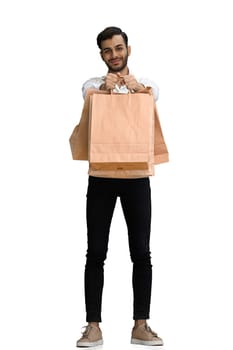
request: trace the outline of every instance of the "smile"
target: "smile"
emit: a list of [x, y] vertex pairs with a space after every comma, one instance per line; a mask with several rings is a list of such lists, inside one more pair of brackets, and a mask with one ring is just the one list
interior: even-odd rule
[[112, 59], [114, 60], [110, 60], [110, 63], [114, 65], [117, 65], [122, 62], [121, 61], [120, 59]]

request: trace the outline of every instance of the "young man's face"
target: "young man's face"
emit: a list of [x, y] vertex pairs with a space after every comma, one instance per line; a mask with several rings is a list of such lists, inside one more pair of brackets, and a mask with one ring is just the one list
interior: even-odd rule
[[104, 61], [106, 64], [110, 72], [114, 73], [123, 71], [127, 66], [128, 57], [130, 54], [130, 46], [126, 47], [123, 37], [120, 35], [115, 35], [110, 39], [109, 39], [102, 41], [101, 46], [101, 56]]

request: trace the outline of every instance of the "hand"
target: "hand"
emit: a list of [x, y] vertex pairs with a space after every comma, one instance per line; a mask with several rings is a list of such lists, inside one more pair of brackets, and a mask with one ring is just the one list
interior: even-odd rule
[[124, 77], [123, 75], [124, 82], [127, 88], [131, 91], [137, 91], [144, 88], [145, 87], [141, 84], [137, 82], [136, 78], [132, 75], [125, 75]]
[[105, 78], [105, 83], [99, 88], [102, 90], [108, 90], [106, 91], [112, 90], [114, 89], [116, 84], [120, 86], [125, 84], [124, 83], [122, 77], [118, 74], [108, 73], [106, 77]]

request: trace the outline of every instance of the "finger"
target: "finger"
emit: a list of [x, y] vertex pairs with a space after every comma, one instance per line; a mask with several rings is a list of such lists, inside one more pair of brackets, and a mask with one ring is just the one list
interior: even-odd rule
[[107, 76], [108, 77], [113, 80], [116, 79], [118, 79], [118, 75], [113, 73], [108, 73]]
[[122, 79], [125, 77], [120, 73], [118, 71], [117, 76]]
[[111, 85], [115, 85], [118, 81], [118, 80], [115, 76], [115, 78], [110, 77], [112, 78], [107, 78], [106, 80], [106, 84]]

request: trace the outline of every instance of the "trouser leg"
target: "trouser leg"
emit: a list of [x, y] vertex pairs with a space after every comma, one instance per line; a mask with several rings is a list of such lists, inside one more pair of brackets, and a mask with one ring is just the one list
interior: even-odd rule
[[102, 295], [104, 280], [104, 261], [106, 258], [108, 246], [109, 234], [110, 226], [117, 197], [111, 190], [106, 182], [94, 177], [90, 177], [88, 186], [86, 211], [87, 219], [87, 242], [88, 246], [87, 250], [85, 272], [85, 293], [86, 315], [86, 322], [101, 322], [101, 317]]
[[133, 264], [133, 282], [134, 304], [133, 319], [148, 319], [150, 312], [151, 291], [152, 283], [152, 269], [150, 253], [150, 239], [151, 217], [151, 195], [149, 178], [144, 178], [142, 179], [135, 179], [130, 183], [128, 185], [121, 197], [121, 202], [128, 229], [129, 245], [131, 257]]

